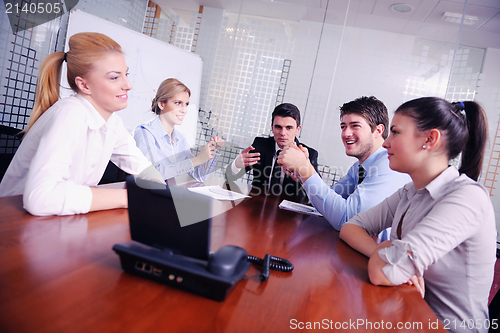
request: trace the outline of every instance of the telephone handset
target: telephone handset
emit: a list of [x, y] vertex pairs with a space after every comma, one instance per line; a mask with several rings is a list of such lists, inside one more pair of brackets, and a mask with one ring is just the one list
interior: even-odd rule
[[236, 270], [238, 266], [247, 261], [247, 252], [243, 248], [231, 245], [227, 245], [222, 247], [217, 251], [211, 255], [208, 261], [207, 270], [212, 273], [216, 275], [223, 276], [232, 276]]
[[265, 282], [268, 278], [270, 269], [283, 272], [289, 272], [293, 270], [294, 266], [290, 261], [282, 258], [272, 256], [268, 254], [265, 255], [264, 259], [249, 255], [247, 253], [243, 248], [231, 245], [226, 245], [218, 250], [218, 251], [212, 254], [208, 261], [207, 270], [215, 275], [224, 276], [232, 276], [237, 269], [239, 267], [248, 261], [255, 264], [263, 267], [263, 271], [260, 275], [260, 280]]

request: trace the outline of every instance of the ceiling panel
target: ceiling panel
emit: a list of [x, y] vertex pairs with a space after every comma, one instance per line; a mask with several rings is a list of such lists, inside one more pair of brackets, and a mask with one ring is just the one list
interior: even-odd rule
[[[500, 9], [500, 1], [496, 0], [467, 0], [467, 4], [470, 5], [483, 6], [485, 7], [496, 8]], [[454, 2], [459, 3], [463, 5], [465, 2], [465, 0], [445, 0], [449, 2]]]
[[[348, 26], [414, 35], [419, 38], [427, 38], [438, 41], [447, 42], [454, 41], [458, 37], [459, 25], [446, 22], [441, 19], [444, 12], [462, 13], [465, 0], [298, 0], [155, 0], [161, 7], [194, 11], [198, 11], [199, 6], [204, 6], [223, 9], [228, 12], [239, 13], [241, 8], [242, 14], [292, 21], [306, 20], [340, 25], [344, 25], [345, 13], [349, 3]], [[500, 0], [467, 0], [467, 8], [466, 15], [478, 16], [478, 22], [471, 26], [464, 26], [461, 37], [461, 44], [483, 48], [490, 47], [500, 48]], [[413, 10], [408, 13], [396, 13], [390, 7], [397, 3], [405, 3], [412, 6]], [[325, 9], [328, 5], [328, 12], [325, 19]]]
[[[424, 20], [430, 11], [432, 11], [439, 1], [437, 0], [409, 0], [400, 2], [392, 0], [378, 0], [373, 12], [374, 15], [380, 18], [387, 17], [409, 20]], [[390, 8], [396, 3], [403, 3], [411, 6], [414, 9], [411, 11], [406, 13], [402, 13], [396, 12]]]

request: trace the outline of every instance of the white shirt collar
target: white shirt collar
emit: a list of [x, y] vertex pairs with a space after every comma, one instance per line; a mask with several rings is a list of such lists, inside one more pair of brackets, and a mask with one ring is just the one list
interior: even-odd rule
[[448, 192], [448, 188], [453, 182], [456, 178], [460, 177], [460, 173], [455, 166], [450, 166], [446, 169], [429, 183], [425, 187], [433, 199], [437, 200]]
[[118, 116], [113, 113], [110, 117], [107, 122], [104, 119], [90, 102], [85, 97], [80, 94], [76, 94], [76, 97], [80, 102], [88, 111], [88, 127], [92, 130], [98, 129], [107, 124], [112, 124], [116, 123], [115, 117]]

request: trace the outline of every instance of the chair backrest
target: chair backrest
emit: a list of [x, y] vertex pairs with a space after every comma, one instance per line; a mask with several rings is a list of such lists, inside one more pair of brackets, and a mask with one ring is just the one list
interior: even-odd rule
[[497, 292], [491, 301], [489, 305], [489, 312], [490, 320], [493, 319], [500, 319], [500, 291], [497, 291]]
[[21, 130], [19, 129], [3, 125], [0, 125], [0, 180], [2, 179], [19, 146], [21, 142], [22, 135], [20, 134]]
[[125, 181], [127, 176], [130, 175], [116, 166], [113, 162], [109, 161], [105, 171], [99, 183], [99, 185], [112, 183]]

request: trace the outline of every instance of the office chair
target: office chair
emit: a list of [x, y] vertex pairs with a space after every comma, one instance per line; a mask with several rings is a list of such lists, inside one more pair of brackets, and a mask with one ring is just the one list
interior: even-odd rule
[[[490, 323], [492, 319], [497, 319], [497, 325], [500, 318], [500, 292], [497, 292], [489, 305], [489, 311]], [[500, 330], [498, 329], [494, 330], [494, 329], [490, 327], [489, 332], [497, 332]]]
[[21, 142], [22, 137], [21, 130], [16, 128], [11, 127], [4, 125], [0, 125], [0, 180], [2, 179], [19, 146]]
[[126, 178], [129, 174], [125, 172], [119, 168], [113, 163], [109, 161], [103, 176], [100, 181], [99, 184], [106, 184], [125, 181]]

